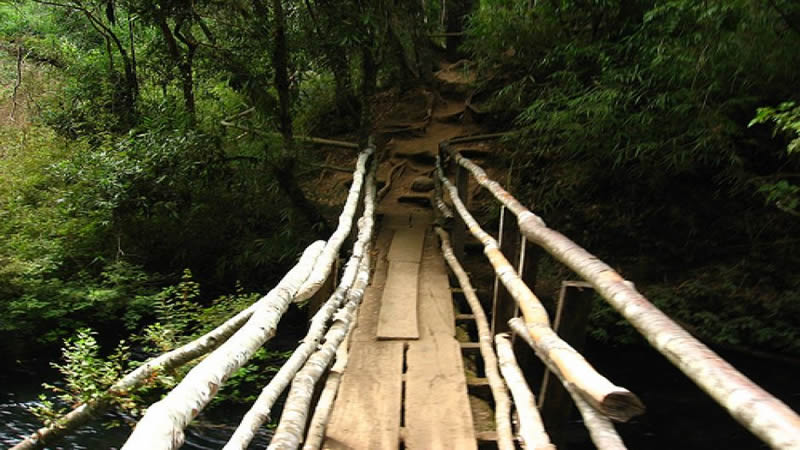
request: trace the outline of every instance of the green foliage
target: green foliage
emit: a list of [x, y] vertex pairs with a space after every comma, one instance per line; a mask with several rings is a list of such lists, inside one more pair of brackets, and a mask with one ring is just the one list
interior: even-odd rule
[[[75, 336], [65, 340], [62, 358], [63, 362], [51, 364], [62, 374], [64, 381], [63, 387], [45, 384], [44, 387], [58, 394], [56, 398], [66, 406], [73, 406], [92, 400], [96, 400], [104, 396], [106, 390], [112, 386], [126, 371], [128, 367], [129, 347], [122, 341], [116, 348], [112, 354], [105, 358], [100, 356], [100, 346], [95, 338], [96, 333], [90, 329], [86, 328], [78, 330]], [[30, 410], [47, 425], [52, 425], [53, 421], [71, 408], [57, 408], [44, 394], [41, 398], [42, 404]]]
[[[491, 97], [482, 107], [491, 112], [490, 120], [519, 131], [508, 139], [515, 192], [536, 208], [552, 226], [613, 263], [631, 272], [630, 278], [668, 311], [714, 340], [796, 352], [791, 327], [800, 317], [792, 302], [774, 302], [775, 297], [795, 298], [796, 285], [786, 280], [786, 268], [797, 263], [797, 222], [758, 201], [761, 196], [788, 213], [797, 214], [798, 188], [791, 182], [800, 168], [796, 155], [776, 146], [760, 127], [747, 128], [757, 107], [797, 96], [793, 90], [800, 80], [800, 33], [796, 21], [797, 3], [780, 0], [767, 6], [747, 0], [694, 2], [685, 0], [651, 1], [533, 2], [508, 0], [487, 2], [471, 17], [467, 47], [479, 65], [482, 97]], [[797, 104], [785, 103], [779, 107], [761, 109], [751, 124], [771, 122], [794, 143], [799, 122]], [[630, 339], [630, 328], [606, 308], [594, 312], [597, 337]], [[749, 282], [731, 287], [722, 268], [744, 259], [754, 261], [735, 272]], [[757, 281], [763, 263], [771, 277], [782, 280], [771, 288]], [[785, 312], [784, 320], [772, 320], [776, 310]], [[775, 260], [785, 261], [781, 268], [766, 262]]]
[[800, 150], [800, 105], [796, 105], [795, 102], [783, 102], [777, 108], [767, 107], [758, 108], [756, 117], [750, 122], [748, 126], [770, 122], [774, 122], [775, 126], [775, 133], [781, 132], [786, 134], [790, 140], [787, 146], [787, 153], [791, 154]]

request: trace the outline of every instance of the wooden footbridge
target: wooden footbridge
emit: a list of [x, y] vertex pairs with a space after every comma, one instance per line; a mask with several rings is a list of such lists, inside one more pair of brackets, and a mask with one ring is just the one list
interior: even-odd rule
[[[598, 373], [558, 332], [523, 275], [525, 241], [539, 246], [584, 279], [569, 286], [591, 287], [627, 319], [659, 351], [744, 426], [774, 449], [800, 449], [800, 416], [759, 387], [664, 315], [613, 269], [555, 230], [515, 199], [460, 151], [466, 145], [491, 136], [459, 138], [448, 134], [437, 149], [422, 149], [416, 163], [408, 162], [409, 173], [434, 175], [420, 180], [422, 194], [410, 194], [390, 187], [401, 166], [382, 165], [383, 190], [377, 191], [375, 148], [361, 151], [337, 229], [328, 241], [311, 243], [296, 266], [265, 297], [198, 340], [153, 359], [118, 381], [105, 395], [79, 406], [65, 417], [24, 440], [16, 448], [40, 448], [104, 412], [119, 398], [158, 374], [194, 360], [200, 360], [168, 395], [149, 407], [125, 444], [124, 449], [165, 449], [181, 446], [185, 428], [223, 386], [226, 379], [274, 335], [277, 323], [292, 302], [309, 302], [317, 308], [308, 332], [286, 365], [273, 377], [224, 448], [244, 449], [268, 419], [279, 396], [289, 390], [269, 449], [319, 448], [336, 449], [470, 449], [479, 447], [542, 449], [556, 448], [541, 419], [535, 399], [516, 362], [510, 339], [514, 335], [549, 368], [546, 396], [571, 398], [598, 449], [625, 449], [612, 424], [645, 412], [637, 396]], [[510, 246], [484, 231], [467, 210], [470, 179], [490, 192], [503, 205], [502, 224], [516, 222], [523, 244], [511, 263], [501, 250]], [[460, 262], [468, 232], [479, 241], [505, 295], [494, 294], [493, 309], [487, 314]], [[490, 387], [494, 408], [494, 432], [476, 433], [467, 390], [475, 383]], [[486, 377], [465, 377], [462, 353], [480, 351]], [[458, 342], [455, 321], [474, 321], [480, 337], [479, 342]], [[580, 311], [560, 308], [558, 324], [581, 322]], [[469, 306], [470, 311], [454, 309], [454, 293]]]

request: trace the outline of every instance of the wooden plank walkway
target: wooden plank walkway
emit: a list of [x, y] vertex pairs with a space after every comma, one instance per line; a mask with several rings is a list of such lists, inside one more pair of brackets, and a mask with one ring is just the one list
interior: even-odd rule
[[407, 449], [476, 449], [477, 443], [467, 392], [460, 347], [455, 338], [455, 319], [446, 268], [427, 217], [385, 217], [376, 242], [377, 262], [372, 285], [367, 289], [351, 341], [350, 358], [333, 410], [323, 449], [398, 449], [402, 446]]

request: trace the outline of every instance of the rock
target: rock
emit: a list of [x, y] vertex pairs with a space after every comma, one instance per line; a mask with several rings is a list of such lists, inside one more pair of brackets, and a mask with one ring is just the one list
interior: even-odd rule
[[411, 190], [415, 192], [428, 192], [434, 189], [434, 182], [431, 177], [420, 176], [415, 178], [412, 182], [411, 186]]

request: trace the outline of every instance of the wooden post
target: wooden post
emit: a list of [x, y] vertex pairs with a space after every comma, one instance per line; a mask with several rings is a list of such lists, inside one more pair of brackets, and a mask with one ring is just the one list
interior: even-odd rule
[[[554, 327], [561, 338], [580, 352], [584, 345], [588, 320], [592, 307], [593, 289], [589, 283], [577, 281], [564, 281], [560, 290]], [[558, 449], [566, 449], [566, 428], [572, 409], [572, 401], [569, 394], [555, 375], [546, 370], [543, 378], [539, 396], [539, 405], [545, 425]]]

